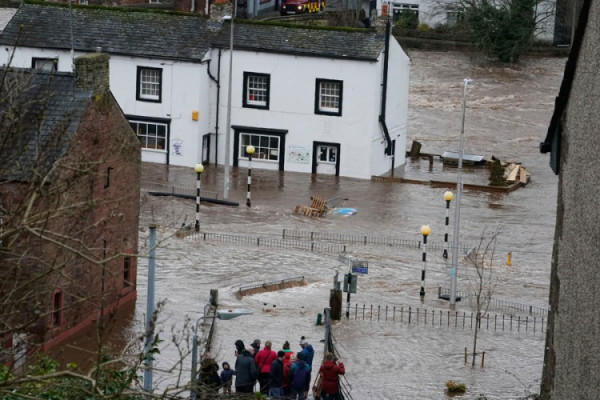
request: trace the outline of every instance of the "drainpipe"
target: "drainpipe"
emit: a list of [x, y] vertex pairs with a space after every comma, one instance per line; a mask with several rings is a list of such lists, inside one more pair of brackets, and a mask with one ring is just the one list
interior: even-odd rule
[[210, 62], [209, 64], [209, 68], [207, 68], [207, 72], [211, 80], [215, 82], [217, 86], [216, 110], [215, 133], [215, 165], [219, 164], [218, 163], [218, 144], [219, 122], [220, 86], [220, 81], [221, 59], [221, 49], [218, 49], [218, 56], [217, 75], [216, 79], [210, 72]]
[[384, 59], [383, 72], [382, 92], [381, 103], [381, 112], [379, 116], [379, 122], [386, 140], [387, 144], [385, 151], [385, 155], [393, 156], [392, 146], [392, 142], [389, 133], [386, 122], [386, 112], [387, 90], [388, 71], [389, 57], [389, 51], [390, 43], [389, 45], [391, 26], [389, 19], [386, 24]]
[[207, 63], [207, 73], [209, 77], [212, 81], [216, 83], [217, 87], [217, 104], [216, 111], [215, 134], [215, 165], [217, 165], [217, 157], [218, 141], [219, 119], [219, 112], [220, 90], [220, 70], [221, 52], [220, 48], [218, 54], [217, 76], [216, 78], [211, 74], [210, 67], [212, 59], [209, 59], [200, 63]]

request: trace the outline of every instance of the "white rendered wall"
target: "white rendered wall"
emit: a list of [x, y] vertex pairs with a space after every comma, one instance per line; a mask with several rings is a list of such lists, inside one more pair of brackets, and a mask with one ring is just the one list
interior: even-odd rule
[[[312, 162], [300, 163], [288, 160], [286, 151], [292, 146], [304, 148], [311, 154], [308, 160], [312, 160], [313, 141], [340, 143], [340, 175], [359, 178], [370, 178], [372, 173], [370, 163], [372, 130], [379, 114], [379, 83], [377, 79], [380, 63], [371, 62], [304, 57], [242, 51], [235, 51], [233, 65], [232, 103], [231, 124], [250, 127], [287, 130], [284, 170], [311, 173]], [[314, 113], [316, 78], [343, 80], [342, 116], [319, 115]], [[242, 107], [243, 82], [243, 71], [270, 74], [270, 93], [269, 110], [265, 110]], [[221, 132], [225, 133], [227, 95], [223, 84], [221, 100]], [[277, 162], [253, 160], [253, 168], [278, 169]], [[228, 62], [222, 64], [221, 77], [226, 79], [228, 75]], [[232, 128], [231, 133], [231, 163], [233, 164], [234, 132]], [[219, 159], [224, 160], [224, 147], [219, 146]], [[246, 166], [246, 157], [240, 157], [239, 166]], [[229, 52], [223, 51], [223, 60], [229, 60]], [[224, 145], [225, 139], [223, 134], [218, 143]]]
[[[170, 151], [169, 164], [184, 166], [192, 166], [201, 160], [201, 136], [209, 131], [208, 101], [208, 76], [206, 72], [206, 65], [110, 55], [110, 82], [111, 90], [124, 113], [131, 116], [166, 119], [170, 120], [170, 143], [165, 151], [142, 149], [142, 161], [165, 163], [167, 151]], [[136, 100], [137, 66], [162, 68], [162, 95], [160, 103], [141, 101]], [[72, 72], [71, 52], [64, 50], [39, 49], [19, 47], [12, 61], [12, 66], [22, 68], [31, 68], [32, 58], [58, 58], [57, 68], [59, 72]], [[5, 64], [9, 60], [12, 49], [4, 49], [0, 54], [0, 63]], [[174, 153], [172, 145], [175, 140], [182, 142], [180, 154]], [[195, 109], [200, 112], [198, 121], [192, 121], [192, 113]], [[85, 54], [77, 51], [75, 57]]]

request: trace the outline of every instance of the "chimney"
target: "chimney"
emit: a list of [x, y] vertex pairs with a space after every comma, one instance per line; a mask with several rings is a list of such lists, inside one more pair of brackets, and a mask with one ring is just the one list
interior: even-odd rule
[[107, 93], [110, 89], [109, 80], [109, 64], [110, 56], [105, 53], [96, 52], [81, 56], [75, 59], [76, 87], [81, 90], [91, 90], [94, 95]]

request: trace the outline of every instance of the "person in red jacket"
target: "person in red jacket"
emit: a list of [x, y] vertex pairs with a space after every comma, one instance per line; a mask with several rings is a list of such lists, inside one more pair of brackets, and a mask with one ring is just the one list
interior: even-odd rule
[[277, 358], [277, 354], [271, 350], [272, 342], [269, 340], [267, 340], [263, 349], [259, 351], [255, 356], [255, 361], [259, 372], [258, 379], [260, 386], [260, 392], [264, 394], [268, 394], [269, 386], [269, 378], [270, 368], [273, 361]]
[[284, 391], [284, 396], [289, 396], [291, 389], [289, 379], [288, 381], [289, 370], [293, 361], [292, 356], [294, 356], [294, 352], [290, 350], [290, 344], [287, 340], [283, 345], [284, 358], [283, 361], [283, 369], [284, 375], [282, 387]]
[[345, 369], [342, 361], [338, 359], [336, 364], [334, 355], [330, 352], [325, 355], [325, 358], [320, 368], [319, 372], [322, 373], [321, 396], [321, 400], [340, 400], [339, 392], [340, 394], [339, 385], [339, 375], [345, 375]]

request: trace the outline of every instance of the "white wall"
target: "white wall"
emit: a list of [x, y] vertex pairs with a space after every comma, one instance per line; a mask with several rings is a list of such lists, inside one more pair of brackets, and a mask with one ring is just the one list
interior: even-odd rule
[[[386, 123], [391, 141], [396, 140], [394, 167], [399, 167], [405, 163], [405, 158], [407, 135], [408, 107], [408, 91], [410, 62], [408, 57], [394, 37], [390, 37], [390, 46], [388, 72], [386, 112]], [[371, 148], [371, 162], [370, 169], [372, 175], [380, 175], [390, 171], [392, 164], [391, 158], [384, 154], [379, 145], [384, 138], [384, 133], [376, 118], [376, 129], [372, 138], [374, 144]], [[383, 81], [383, 63], [384, 57], [383, 52], [380, 57], [378, 81], [378, 96], [381, 97], [381, 85]]]
[[[339, 60], [239, 51], [234, 51], [234, 70], [232, 90], [232, 124], [251, 127], [288, 130], [286, 141], [286, 151], [291, 146], [300, 146], [309, 150], [311, 161], [313, 141], [340, 143], [340, 175], [361, 178], [371, 178], [370, 164], [372, 131], [379, 112], [379, 90], [378, 71], [381, 67], [380, 63], [359, 61]], [[342, 116], [319, 115], [314, 112], [316, 78], [343, 80]], [[243, 71], [270, 74], [270, 99], [269, 110], [242, 108], [243, 80]], [[286, 158], [284, 170], [311, 173], [312, 164], [291, 162]], [[227, 98], [226, 94], [221, 96], [221, 126], [225, 132]], [[277, 169], [277, 163], [257, 160], [253, 164], [253, 168], [264, 168]], [[221, 77], [228, 77], [228, 63], [222, 63]], [[221, 147], [219, 157], [223, 161], [225, 149]], [[239, 164], [244, 167], [246, 158], [242, 157]], [[228, 61], [229, 53], [225, 51], [222, 56]], [[226, 143], [223, 135], [219, 139], [219, 143]], [[231, 146], [235, 142], [232, 129]]]
[[[380, 110], [383, 57], [377, 62], [358, 61], [238, 51], [234, 52], [231, 125], [287, 130], [284, 170], [311, 173], [313, 141], [340, 143], [340, 175], [368, 179], [372, 175], [387, 172], [391, 166], [391, 160], [383, 155], [385, 145], [378, 121]], [[201, 160], [202, 135], [214, 131], [216, 119], [216, 85], [207, 74], [207, 64], [198, 64], [137, 58], [116, 55], [111, 57], [110, 73], [111, 89], [125, 114], [134, 117], [160, 118], [170, 120], [170, 164], [191, 167]], [[390, 134], [398, 135], [396, 155], [403, 155], [405, 147], [407, 108], [408, 66], [406, 55], [393, 39], [389, 75], [387, 118]], [[315, 95], [315, 82], [317, 78], [343, 80], [342, 116], [319, 115], [314, 113]], [[242, 107], [243, 71], [270, 74], [270, 108], [266, 110]], [[160, 103], [136, 101], [137, 66], [162, 68], [162, 98]], [[30, 68], [32, 57], [58, 58], [58, 71], [72, 71], [69, 51], [18, 48], [12, 66]], [[227, 89], [229, 52], [224, 50], [221, 59], [221, 90], [219, 115], [218, 164], [224, 164], [227, 105]], [[307, 149], [310, 154], [309, 161], [305, 163], [287, 159], [287, 151], [292, 145]], [[166, 163], [166, 150], [142, 150], [142, 161]], [[278, 162], [256, 160], [253, 167], [278, 170]], [[218, 50], [212, 49], [209, 55], [212, 59], [211, 74], [217, 76]], [[174, 154], [171, 143], [179, 139], [183, 144], [181, 156]], [[6, 63], [10, 56], [10, 51], [0, 51], [0, 62]], [[199, 111], [199, 121], [192, 121], [193, 110]], [[231, 129], [231, 157], [233, 157], [234, 133]], [[241, 157], [239, 165], [246, 166], [246, 157]], [[214, 163], [214, 149], [209, 155]], [[210, 146], [215, 146], [214, 135]], [[396, 166], [402, 164], [397, 157]]]
[[[201, 136], [209, 131], [208, 104], [208, 77], [205, 65], [128, 57], [111, 55], [110, 66], [110, 82], [111, 90], [124, 113], [133, 116], [166, 119], [170, 120], [170, 164], [184, 166], [192, 166], [200, 161]], [[137, 66], [162, 68], [162, 97], [160, 103], [140, 101], [136, 100]], [[57, 71], [72, 72], [70, 51], [38, 49], [19, 47], [16, 51], [12, 63], [13, 67], [30, 68], [32, 57], [58, 59]], [[166, 163], [167, 149], [163, 150], [142, 150], [142, 161]], [[182, 156], [174, 154], [171, 144], [175, 140], [180, 140], [183, 144]], [[0, 63], [4, 64], [9, 61], [11, 49], [5, 49], [0, 52]], [[195, 110], [199, 110], [199, 121], [193, 121], [191, 113]], [[75, 52], [75, 58], [85, 53]]]

